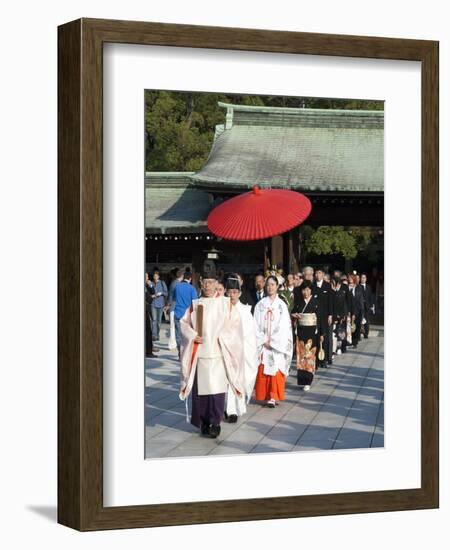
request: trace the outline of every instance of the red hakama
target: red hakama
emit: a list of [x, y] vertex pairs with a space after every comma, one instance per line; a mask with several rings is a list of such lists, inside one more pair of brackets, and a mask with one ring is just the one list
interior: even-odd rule
[[263, 364], [259, 364], [255, 387], [255, 399], [258, 401], [266, 401], [272, 399], [276, 401], [280, 401], [284, 400], [285, 394], [285, 383], [286, 377], [279, 369], [275, 376], [264, 374], [263, 370], [264, 368]]

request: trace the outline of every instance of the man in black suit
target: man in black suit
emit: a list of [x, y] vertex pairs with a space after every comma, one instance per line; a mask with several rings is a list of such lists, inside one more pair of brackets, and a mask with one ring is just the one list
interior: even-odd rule
[[152, 330], [152, 320], [151, 311], [152, 297], [155, 293], [155, 289], [151, 286], [148, 274], [149, 273], [145, 273], [145, 356], [148, 358], [154, 358], [158, 356], [154, 353], [160, 350], [153, 345]]
[[261, 274], [256, 274], [254, 282], [255, 286], [255, 290], [253, 290], [250, 294], [251, 299], [253, 303], [251, 304], [252, 308], [252, 315], [256, 305], [265, 295], [265, 277]]
[[364, 311], [363, 315], [365, 320], [363, 327], [364, 338], [368, 339], [370, 326], [369, 325], [369, 314], [374, 312], [374, 302], [373, 293], [371, 287], [367, 283], [367, 276], [364, 272], [361, 275], [360, 285], [363, 291]]
[[364, 300], [362, 287], [356, 283], [356, 276], [352, 274], [349, 286], [352, 307], [351, 305], [352, 321], [354, 318], [355, 326], [355, 331], [352, 337], [352, 342], [353, 348], [357, 348], [358, 343], [361, 338], [361, 331], [362, 323], [364, 312]]
[[324, 269], [317, 269], [315, 273], [315, 280], [313, 284], [312, 295], [317, 296], [319, 303], [319, 308], [321, 319], [321, 326], [324, 327], [324, 339], [322, 345], [325, 353], [325, 357], [323, 361], [318, 361], [318, 367], [325, 367], [332, 364], [332, 326], [333, 322], [332, 297], [332, 285], [324, 280]]

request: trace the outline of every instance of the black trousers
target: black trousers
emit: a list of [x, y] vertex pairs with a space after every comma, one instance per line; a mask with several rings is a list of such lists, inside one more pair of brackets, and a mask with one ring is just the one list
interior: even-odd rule
[[325, 359], [328, 364], [332, 364], [333, 350], [333, 325], [328, 325], [328, 323], [327, 323], [325, 331], [324, 345], [325, 355]]
[[363, 333], [365, 338], [368, 338], [369, 334], [370, 327], [369, 322], [369, 313], [368, 309], [366, 309], [364, 315], [366, 322], [362, 327]]
[[146, 356], [150, 356], [153, 352], [152, 329], [152, 322], [150, 314], [147, 311], [145, 314], [145, 352]]
[[361, 332], [363, 315], [362, 312], [355, 316], [355, 331], [353, 335], [352, 340], [353, 345], [357, 345], [361, 338]]
[[365, 338], [368, 338], [369, 334], [370, 327], [367, 319], [366, 317], [366, 322], [363, 326], [363, 333]]
[[293, 340], [292, 340], [294, 344], [293, 347], [293, 358], [297, 357], [296, 356], [296, 344], [295, 346], [296, 338], [296, 329], [294, 325], [292, 327], [292, 336]]

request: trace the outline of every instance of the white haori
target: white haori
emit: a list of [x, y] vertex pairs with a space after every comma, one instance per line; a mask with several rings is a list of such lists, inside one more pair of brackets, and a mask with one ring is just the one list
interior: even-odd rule
[[244, 371], [245, 391], [247, 398], [247, 402], [250, 400], [255, 384], [259, 363], [256, 336], [256, 325], [255, 320], [251, 312], [251, 306], [240, 303], [239, 301], [236, 307], [240, 314], [242, 322], [244, 339]]
[[228, 415], [236, 414], [240, 416], [246, 413], [246, 404], [250, 401], [254, 387], [259, 363], [256, 340], [256, 326], [255, 321], [251, 313], [251, 306], [238, 302], [235, 307], [239, 313], [242, 321], [244, 342], [244, 376], [245, 396], [236, 396], [229, 388], [227, 399], [227, 407], [226, 411]]
[[234, 415], [241, 416], [247, 412], [246, 401], [245, 396], [236, 396], [230, 387], [228, 387], [227, 396], [226, 412], [229, 416]]
[[[212, 395], [216, 394], [227, 393], [229, 389], [229, 386], [224, 363], [221, 355], [217, 357], [209, 358], [199, 357], [197, 364], [197, 383], [198, 395]], [[231, 389], [229, 390], [233, 393]]]
[[[198, 368], [197, 384], [201, 395], [227, 392], [228, 384], [235, 395], [243, 395], [245, 391], [242, 365], [244, 361], [243, 336], [243, 330], [240, 316], [236, 308], [232, 308], [229, 298], [223, 297], [193, 299], [192, 307], [187, 310], [180, 323], [181, 331], [181, 387], [179, 395], [180, 399], [185, 400], [191, 392], [195, 374]], [[203, 305], [203, 344], [194, 344], [194, 340], [197, 335], [197, 311], [199, 303]]]
[[200, 298], [197, 303], [203, 305], [203, 343], [199, 346], [198, 355], [199, 358], [209, 358], [207, 359], [217, 358], [222, 356], [219, 340], [220, 331], [223, 324], [223, 318], [229, 316], [229, 309], [231, 304], [224, 304], [223, 300], [216, 298]]
[[[254, 314], [256, 325], [256, 336], [258, 355], [263, 366], [263, 374], [275, 376], [279, 369], [286, 376], [288, 376], [293, 354], [292, 325], [289, 311], [285, 303], [278, 296], [272, 301], [270, 297], [265, 297], [256, 304]], [[264, 346], [266, 342], [271, 348], [269, 350]]]

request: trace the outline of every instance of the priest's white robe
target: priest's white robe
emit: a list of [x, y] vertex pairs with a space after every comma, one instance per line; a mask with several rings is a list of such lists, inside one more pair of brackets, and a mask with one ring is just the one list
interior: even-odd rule
[[226, 411], [229, 416], [235, 414], [240, 416], [246, 412], [246, 404], [250, 401], [254, 387], [259, 363], [258, 358], [256, 339], [256, 328], [255, 321], [251, 313], [251, 306], [238, 302], [234, 307], [238, 311], [241, 318], [243, 329], [244, 360], [243, 369], [245, 395], [236, 396], [230, 386], [228, 390]]
[[[243, 333], [241, 318], [236, 308], [231, 307], [230, 298], [222, 296], [209, 298], [203, 297], [193, 301], [191, 308], [187, 310], [180, 323], [181, 331], [181, 387], [179, 395], [181, 400], [186, 400], [192, 389], [196, 372], [199, 395], [208, 395], [227, 392], [229, 386], [235, 395], [243, 395], [245, 391], [242, 365], [244, 360]], [[194, 343], [197, 332], [197, 312], [199, 303], [203, 305], [203, 344]]]

